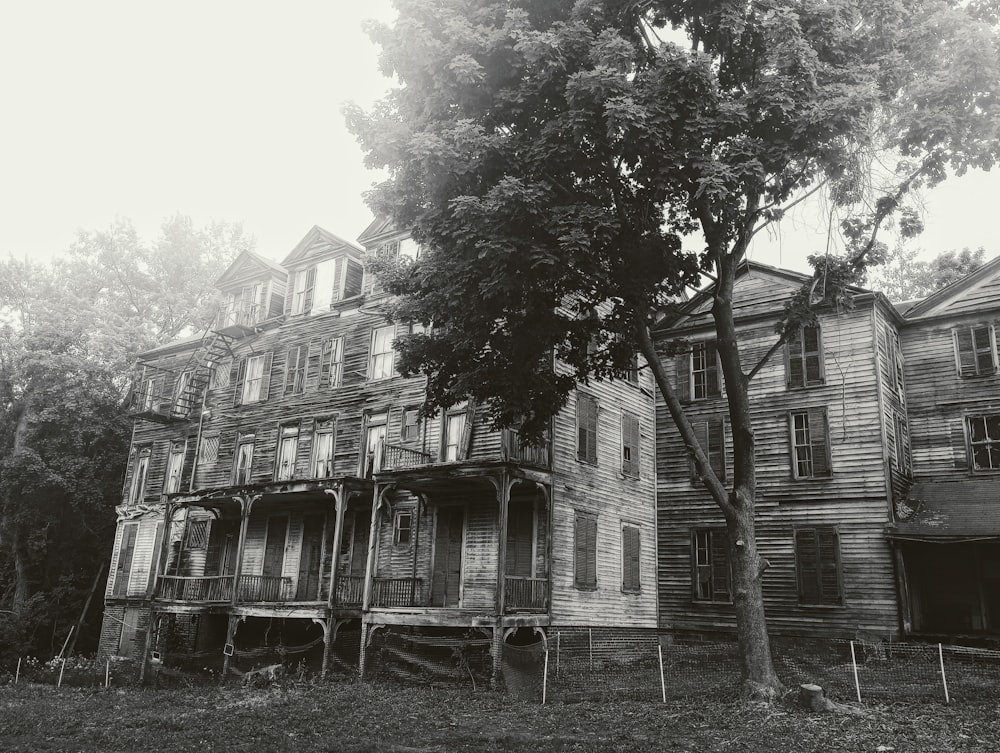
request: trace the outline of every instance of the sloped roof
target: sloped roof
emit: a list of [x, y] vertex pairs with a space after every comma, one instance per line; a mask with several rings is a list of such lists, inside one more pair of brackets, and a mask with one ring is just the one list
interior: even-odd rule
[[957, 540], [1000, 537], [1000, 477], [984, 476], [952, 481], [929, 481], [917, 482], [912, 486], [904, 503], [897, 506], [897, 521], [887, 527], [890, 537], [923, 540]]
[[217, 288], [223, 288], [234, 281], [261, 276], [277, 276], [283, 278], [288, 275], [283, 267], [275, 262], [253, 251], [243, 251], [214, 283]]
[[[811, 279], [809, 275], [748, 260], [742, 263], [737, 271], [733, 295], [733, 312], [736, 320], [778, 314], [783, 302]], [[666, 318], [657, 328], [698, 327], [712, 324], [711, 310], [713, 303], [714, 284], [703, 289], [682, 307], [682, 312], [678, 315]], [[851, 286], [850, 290], [857, 295], [871, 292], [861, 288]]]
[[331, 251], [346, 249], [351, 252], [351, 256], [358, 256], [364, 251], [360, 247], [318, 226], [314, 225], [296, 246], [282, 261], [282, 265], [286, 267], [294, 266], [299, 262], [318, 254], [325, 254]]
[[996, 257], [968, 275], [944, 287], [908, 309], [904, 315], [908, 320], [952, 315], [976, 314], [991, 309], [1000, 307], [1000, 257]]
[[358, 238], [357, 242], [365, 247], [373, 240], [382, 236], [391, 235], [397, 232], [391, 220], [385, 217], [375, 217]]

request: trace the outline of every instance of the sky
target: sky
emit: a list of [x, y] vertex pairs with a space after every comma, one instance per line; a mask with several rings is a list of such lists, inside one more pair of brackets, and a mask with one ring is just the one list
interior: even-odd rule
[[[361, 196], [380, 176], [364, 168], [362, 151], [346, 128], [341, 108], [348, 101], [369, 108], [393, 83], [378, 72], [378, 50], [362, 29], [363, 18], [393, 19], [390, 0], [288, 0], [282, 3], [173, 0], [169, 3], [104, 0], [5, 2], [0, 6], [0, 255], [49, 261], [68, 250], [79, 230], [105, 230], [118, 218], [130, 218], [146, 241], [155, 240], [161, 221], [177, 213], [189, 215], [199, 227], [214, 221], [238, 222], [256, 238], [258, 252], [280, 261], [315, 224], [351, 241], [357, 238], [372, 218]], [[929, 255], [946, 249], [985, 246], [988, 258], [1000, 253], [1000, 225], [993, 217], [1000, 191], [1000, 170], [954, 178], [924, 196], [926, 231], [915, 244]], [[799, 209], [783, 222], [780, 235], [762, 235], [750, 252], [760, 262], [805, 270], [804, 256], [827, 249], [827, 213], [820, 201]]]

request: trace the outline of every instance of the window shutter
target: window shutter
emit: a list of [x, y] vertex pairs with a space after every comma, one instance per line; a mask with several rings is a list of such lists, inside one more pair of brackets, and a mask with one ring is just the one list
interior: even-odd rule
[[800, 601], [807, 603], [819, 603], [821, 595], [819, 585], [818, 550], [816, 530], [812, 528], [799, 528], [795, 533], [796, 563], [799, 587]]
[[260, 395], [260, 401], [262, 402], [268, 400], [272, 363], [272, 353], [270, 352], [265, 354], [262, 372]]
[[976, 375], [976, 362], [973, 341], [972, 331], [966, 328], [960, 329], [954, 331], [955, 345], [957, 356], [959, 375], [965, 377]]
[[821, 334], [818, 327], [804, 327], [801, 332], [804, 346], [804, 359], [805, 385], [819, 384], [823, 382], [823, 370], [821, 340]]
[[577, 400], [578, 448], [578, 459], [591, 463], [597, 464], [597, 425], [598, 409], [596, 399], [588, 395], [578, 393]]
[[628, 592], [640, 592], [640, 531], [637, 526], [625, 525], [622, 530], [622, 549], [623, 577], [622, 590]]
[[327, 339], [323, 341], [320, 348], [319, 363], [319, 374], [318, 385], [319, 389], [324, 389], [330, 385], [330, 380], [332, 360], [332, 340]]
[[154, 585], [158, 574], [157, 570], [159, 566], [161, 549], [164, 527], [162, 522], [158, 522], [156, 527], [147, 583], [147, 589], [152, 588]]
[[711, 548], [712, 595], [712, 601], [731, 601], [730, 574], [728, 544], [728, 532], [723, 529], [715, 529], [710, 532]]
[[235, 384], [234, 406], [238, 406], [242, 404], [243, 390], [246, 375], [247, 361], [248, 359], [245, 357], [241, 359], [236, 367], [236, 377], [232, 380]]
[[298, 273], [294, 271], [289, 271], [287, 277], [284, 300], [283, 312], [285, 316], [290, 316], [292, 311], [295, 287], [295, 278]]
[[361, 293], [364, 270], [362, 265], [352, 260], [348, 260], [345, 274], [344, 289], [344, 298], [348, 298], [359, 295]]
[[[709, 421], [697, 421], [692, 423], [692, 427], [699, 445], [704, 453], [711, 459], [710, 446], [709, 442], [710, 436]], [[698, 482], [701, 478], [694, 458], [689, 455], [689, 474], [692, 482]]]
[[126, 524], [123, 528], [118, 560], [116, 567], [115, 576], [114, 596], [127, 596], [128, 584], [138, 528], [138, 524]]
[[717, 341], [713, 339], [706, 342], [705, 352], [706, 360], [706, 396], [716, 396], [721, 394], [721, 375], [719, 369], [719, 364], [717, 348]]
[[462, 428], [462, 433], [457, 451], [458, 456], [458, 460], [465, 460], [470, 456], [474, 421], [476, 409], [475, 401], [470, 400], [466, 408], [465, 417]]
[[[640, 441], [639, 430], [639, 421], [637, 417], [625, 411], [622, 416], [622, 471], [625, 476], [639, 476], [640, 462], [639, 445]], [[624, 451], [628, 447], [628, 457]]]
[[286, 353], [286, 357], [283, 381], [283, 394], [288, 395], [292, 390], [291, 382], [294, 371], [294, 360], [297, 355], [297, 346], [291, 346]]
[[786, 376], [786, 384], [790, 387], [804, 386], [804, 376], [801, 355], [801, 343], [799, 339], [801, 335], [801, 331], [786, 343], [785, 352]]
[[725, 482], [727, 469], [725, 445], [725, 424], [724, 417], [720, 415], [710, 417], [708, 424], [707, 444], [705, 450], [709, 457], [710, 463], [720, 481]]
[[345, 296], [343, 295], [344, 279], [344, 273], [346, 262], [346, 257], [341, 256], [336, 259], [334, 263], [333, 282], [331, 301], [336, 302], [342, 300]]
[[303, 309], [301, 313], [306, 314], [310, 313], [312, 308], [315, 292], [316, 278], [317, 270], [316, 266], [311, 266], [306, 273], [306, 283], [304, 293]]
[[831, 468], [829, 438], [829, 433], [826, 410], [822, 408], [813, 408], [808, 411], [809, 430], [812, 459], [812, 477], [826, 477], [831, 475]]
[[678, 398], [682, 403], [690, 402], [691, 398], [690, 372], [691, 364], [691, 353], [686, 353], [675, 357], [675, 379]]
[[832, 527], [817, 528], [817, 547], [819, 574], [819, 587], [821, 600], [825, 603], [839, 603], [841, 600], [838, 561], [838, 537], [836, 529]]
[[588, 588], [593, 588], [597, 586], [596, 567], [596, 554], [597, 522], [594, 517], [578, 514], [576, 518], [575, 533], [575, 579], [577, 587]]

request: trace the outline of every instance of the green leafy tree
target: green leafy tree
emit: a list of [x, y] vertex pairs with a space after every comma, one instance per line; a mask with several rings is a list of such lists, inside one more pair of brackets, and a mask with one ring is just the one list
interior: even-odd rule
[[[810, 0], [769, 2], [622, 0], [396, 0], [397, 21], [369, 29], [383, 49], [381, 65], [400, 84], [368, 113], [349, 107], [347, 119], [366, 151], [368, 164], [390, 175], [368, 196], [373, 209], [411, 232], [427, 251], [415, 265], [376, 264], [400, 299], [393, 315], [436, 325], [433, 331], [399, 343], [404, 370], [426, 372], [430, 405], [441, 408], [467, 396], [486, 402], [497, 425], [522, 425], [526, 436], [539, 433], [579, 381], [622, 376], [636, 346], [649, 361], [660, 392], [710, 494], [727, 520], [742, 674], [746, 690], [771, 696], [781, 687], [770, 654], [761, 589], [762, 563], [754, 534], [756, 467], [748, 388], [763, 364], [742, 368], [732, 303], [735, 276], [753, 235], [778, 222], [788, 208], [822, 187], [837, 204], [854, 209], [843, 229], [850, 245], [844, 258], [823, 260], [825, 282], [788, 300], [773, 349], [854, 281], [880, 252], [877, 232], [917, 184], [934, 185], [952, 171], [992, 167], [998, 152], [998, 43], [987, 4], [936, 0]], [[657, 314], [704, 275], [712, 279], [713, 311], [734, 443], [734, 478], [728, 487], [714, 475], [654, 347], [651, 329]]]
[[943, 251], [929, 261], [917, 260], [918, 248], [908, 248], [899, 242], [886, 256], [883, 264], [871, 269], [866, 282], [869, 286], [882, 292], [892, 300], [898, 302], [923, 298], [975, 271], [985, 262], [986, 248], [980, 247], [974, 251], [966, 247], [960, 251], [954, 250]]
[[[106, 232], [82, 233], [66, 259], [45, 267], [9, 259], [0, 263], [0, 530], [0, 653], [55, 652], [54, 635], [64, 638], [108, 558], [114, 531], [114, 508], [120, 498], [131, 425], [126, 413], [127, 373], [138, 352], [204, 326], [209, 319], [214, 292], [211, 284], [238, 252], [251, 245], [237, 226], [217, 224], [195, 231], [189, 218], [177, 215], [163, 223], [161, 235], [151, 247], [143, 244], [129, 221], [119, 221]], [[80, 647], [95, 644], [98, 621], [93, 619]], [[94, 598], [93, 608], [98, 611], [101, 598]]]

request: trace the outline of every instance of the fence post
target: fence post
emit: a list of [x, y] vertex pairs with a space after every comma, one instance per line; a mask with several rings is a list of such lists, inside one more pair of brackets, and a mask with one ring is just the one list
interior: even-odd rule
[[663, 703], [666, 703], [665, 679], [664, 672], [662, 650], [662, 644], [658, 644], [658, 652], [661, 686], [661, 690]]
[[853, 639], [850, 643], [852, 659], [852, 665], [857, 697], [859, 703], [862, 702], [857, 666], [855, 649]]
[[106, 671], [105, 686], [106, 688], [110, 686], [110, 659], [108, 659], [106, 663]]
[[549, 652], [546, 647], [544, 655], [543, 683], [542, 694], [542, 705], [545, 705], [547, 694], [547, 678], [548, 664]]
[[57, 684], [57, 688], [61, 687], [66, 661], [63, 657], [62, 661], [58, 680]]
[[21, 669], [22, 657], [19, 657], [18, 660], [15, 677], [14, 684], [17, 684], [19, 680], [20, 670]]
[[942, 680], [946, 702], [946, 704], [950, 704], [950, 700], [944, 665], [942, 644], [939, 642], [939, 660]]
[[557, 630], [556, 643], [556, 677], [558, 677], [560, 672], [560, 654], [561, 632]]
[[589, 668], [592, 673], [593, 671], [593, 650], [592, 633], [592, 629], [588, 627], [589, 660]]

